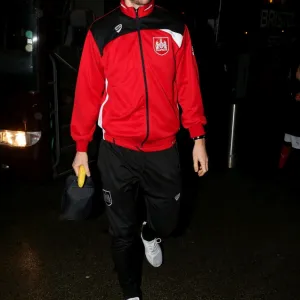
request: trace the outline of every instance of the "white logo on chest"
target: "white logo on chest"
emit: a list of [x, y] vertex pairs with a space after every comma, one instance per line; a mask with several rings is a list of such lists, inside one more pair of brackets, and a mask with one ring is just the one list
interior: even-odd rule
[[155, 53], [162, 56], [167, 54], [169, 51], [169, 38], [167, 37], [153, 37], [153, 46]]

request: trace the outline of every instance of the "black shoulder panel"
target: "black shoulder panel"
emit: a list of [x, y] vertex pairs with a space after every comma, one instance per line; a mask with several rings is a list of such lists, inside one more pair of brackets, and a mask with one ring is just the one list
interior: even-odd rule
[[121, 12], [119, 8], [117, 8], [107, 15], [99, 19], [94, 22], [90, 29], [99, 48], [101, 55], [103, 55], [104, 48], [108, 43], [122, 35], [129, 33], [136, 30], [135, 20], [126, 16]]
[[[129, 17], [121, 12], [120, 8], [117, 8], [110, 13], [94, 22], [90, 29], [99, 48], [101, 55], [103, 55], [103, 51], [105, 47], [108, 43], [121, 36], [127, 34], [137, 31], [137, 20], [133, 18]], [[166, 29], [183, 35], [185, 26], [183, 21], [177, 16], [162, 8], [156, 6], [152, 13], [148, 16], [139, 19], [139, 26], [141, 30], [162, 29]]]
[[169, 30], [183, 35], [185, 27], [185, 25], [183, 21], [178, 15], [174, 14], [163, 8], [156, 6], [151, 14], [141, 19], [142, 25], [141, 29], [167, 29]]

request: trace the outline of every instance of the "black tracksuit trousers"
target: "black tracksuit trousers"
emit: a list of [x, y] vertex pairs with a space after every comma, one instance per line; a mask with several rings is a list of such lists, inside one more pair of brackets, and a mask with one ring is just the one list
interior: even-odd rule
[[173, 231], [177, 224], [179, 212], [179, 201], [181, 190], [181, 182], [179, 156], [176, 145], [164, 151], [150, 152], [146, 152], [130, 150], [102, 140], [100, 147], [98, 164], [101, 175], [103, 187], [103, 194], [106, 205], [107, 214], [110, 225], [110, 232], [112, 236], [112, 248], [113, 258], [120, 283], [125, 299], [136, 297], [142, 297], [141, 292], [142, 266], [144, 255], [144, 250], [141, 238], [141, 226], [140, 217], [138, 214], [138, 194], [142, 194], [147, 208], [147, 222], [149, 227], [157, 233], [157, 237], [163, 238], [169, 236]]

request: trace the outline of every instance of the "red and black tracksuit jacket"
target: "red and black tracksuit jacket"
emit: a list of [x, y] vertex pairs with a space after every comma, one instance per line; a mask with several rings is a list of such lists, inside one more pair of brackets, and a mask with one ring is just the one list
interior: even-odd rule
[[164, 9], [154, 5], [154, 0], [136, 10], [132, 7], [127, 7], [122, 0], [121, 5], [110, 13], [95, 21], [88, 32], [84, 46], [78, 75], [71, 126], [71, 134], [77, 145], [77, 151], [86, 151], [88, 144], [92, 139], [97, 119], [99, 126], [103, 129], [104, 139], [126, 148], [148, 152], [163, 150], [171, 147], [175, 142], [175, 137], [180, 127], [180, 119], [179, 104], [182, 109], [182, 125], [189, 130], [191, 137], [203, 135], [206, 121], [204, 114], [196, 61], [194, 54], [188, 29], [182, 21]]

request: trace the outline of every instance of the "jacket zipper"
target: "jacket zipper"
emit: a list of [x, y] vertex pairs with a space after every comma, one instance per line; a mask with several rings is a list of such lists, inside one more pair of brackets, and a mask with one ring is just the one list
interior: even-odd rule
[[145, 63], [143, 51], [142, 39], [141, 35], [140, 26], [140, 20], [138, 14], [138, 9], [136, 9], [136, 20], [137, 30], [139, 42], [141, 58], [142, 63], [142, 67], [144, 82], [145, 91], [146, 101], [146, 136], [142, 143], [141, 142], [141, 147], [143, 147], [143, 146], [148, 139], [149, 137], [149, 129], [150, 125], [149, 116], [149, 106], [148, 91], [148, 87], [146, 73]]

